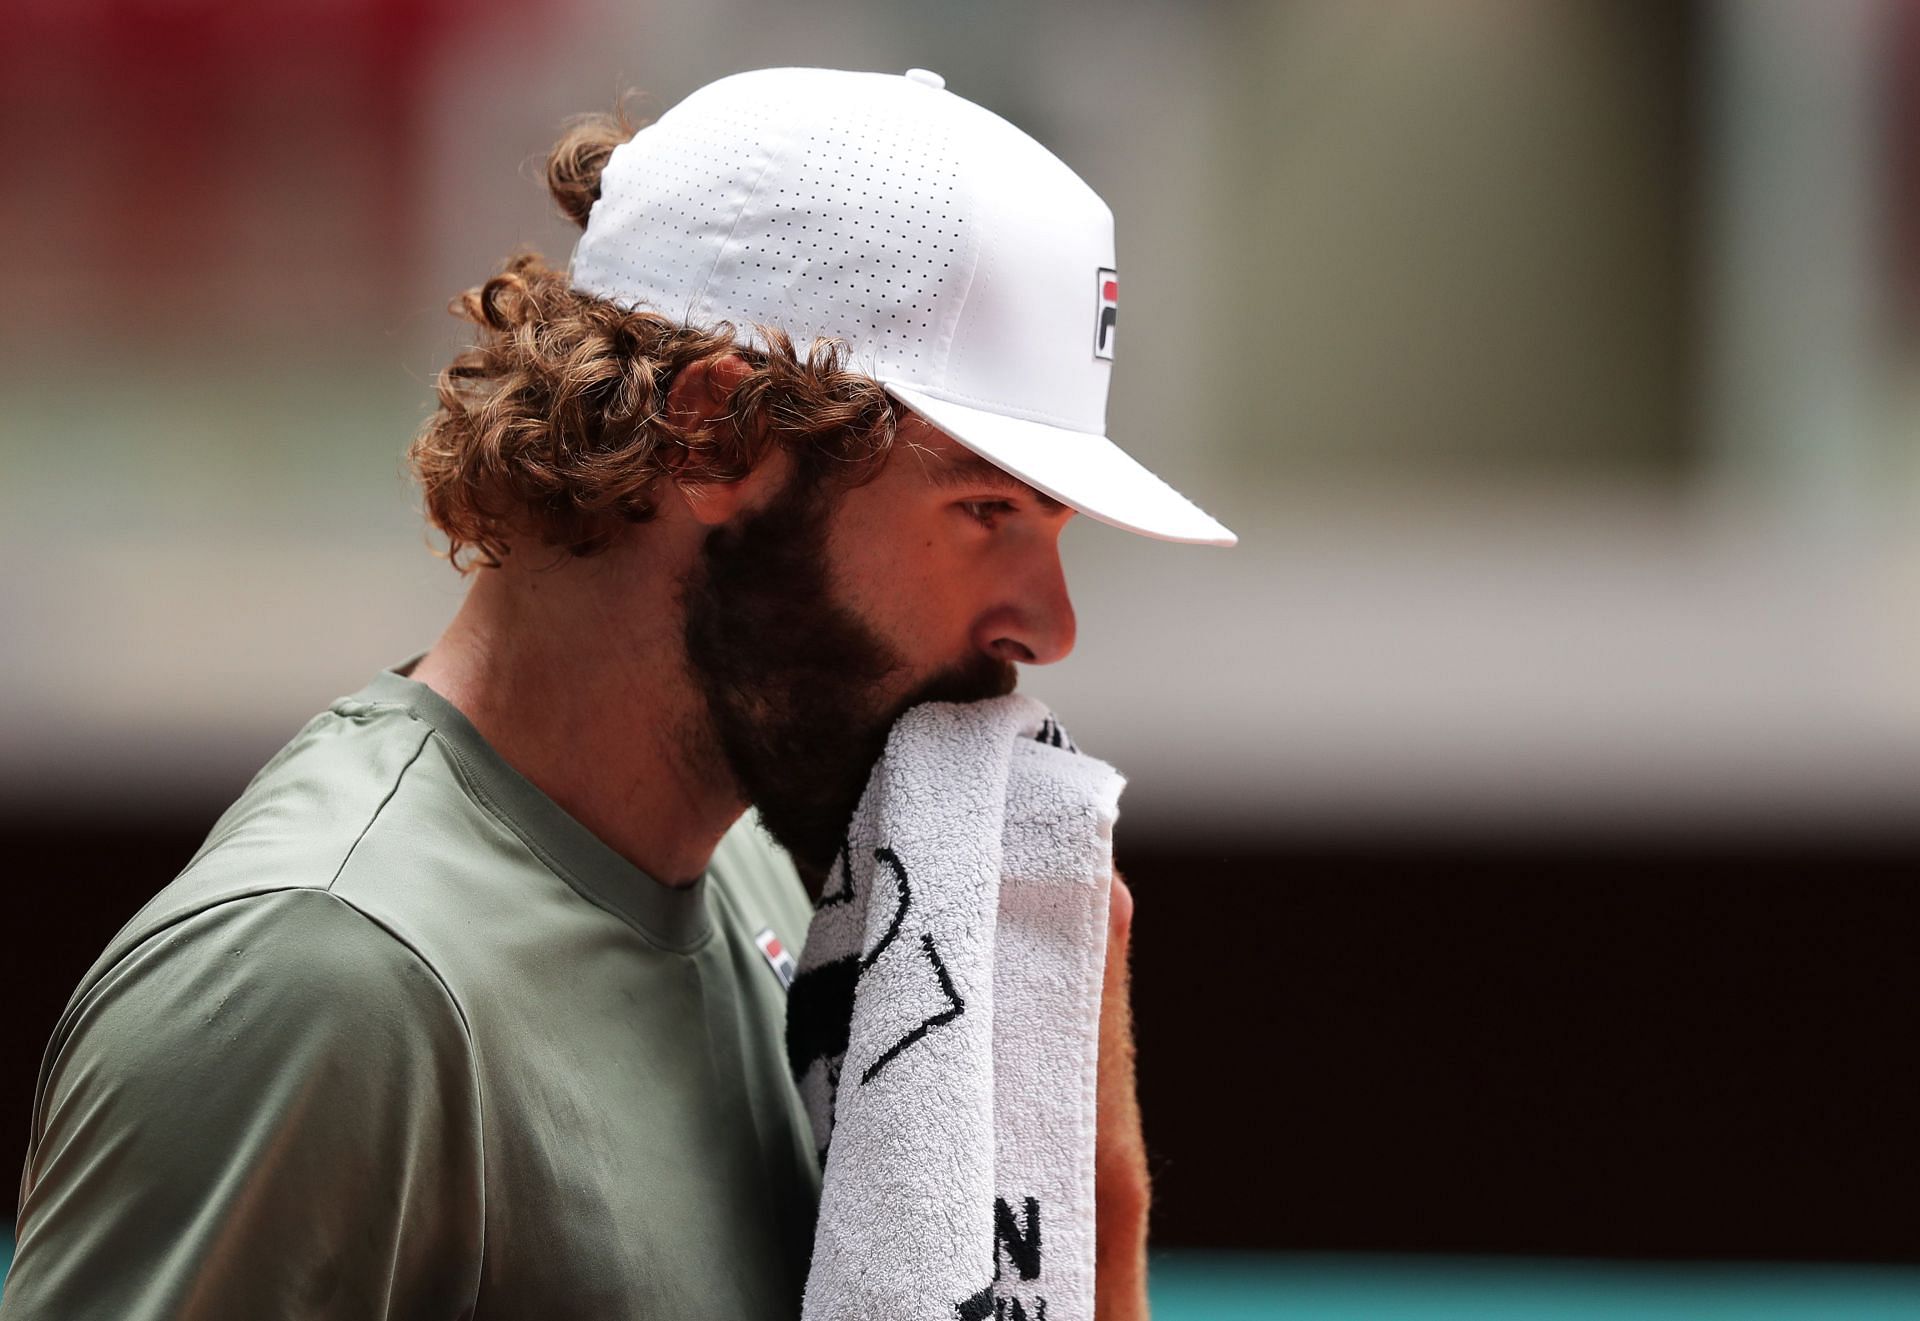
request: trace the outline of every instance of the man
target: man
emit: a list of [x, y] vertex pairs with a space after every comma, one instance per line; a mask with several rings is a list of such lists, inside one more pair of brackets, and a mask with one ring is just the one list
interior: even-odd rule
[[[938, 78], [783, 69], [722, 79], [638, 134], [606, 118], [578, 122], [549, 162], [555, 197], [585, 230], [568, 275], [526, 254], [456, 303], [479, 337], [441, 376], [439, 408], [411, 452], [431, 516], [474, 583], [433, 649], [323, 712], [262, 770], [181, 875], [131, 921], [82, 982], [55, 1032], [40, 1078], [5, 1317], [790, 1317], [798, 1313], [820, 1181], [805, 1117], [784, 1066], [778, 949], [798, 949], [833, 852], [893, 719], [917, 701], [977, 699], [1012, 689], [1016, 664], [1059, 660], [1075, 638], [1057, 539], [1077, 508], [1161, 537], [1228, 543], [1232, 537], [1102, 437], [1117, 302], [1110, 215], [1086, 186], [1023, 133], [942, 89]], [[1132, 1074], [1124, 963], [1131, 901], [1116, 879], [1102, 1025], [1097, 1176], [1101, 1316], [1144, 1316], [1145, 1166]]]

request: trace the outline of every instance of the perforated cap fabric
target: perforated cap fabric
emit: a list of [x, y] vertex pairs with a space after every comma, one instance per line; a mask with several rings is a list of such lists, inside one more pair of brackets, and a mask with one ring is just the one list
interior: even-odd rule
[[918, 69], [899, 75], [813, 69], [777, 69], [738, 74], [702, 87], [612, 153], [570, 272], [580, 291], [703, 327], [728, 322], [746, 344], [761, 325], [783, 329], [802, 352], [818, 337], [843, 341], [849, 362], [953, 439], [1091, 517], [1164, 539], [1230, 545], [1234, 535], [1106, 440], [1106, 402], [1117, 332], [1118, 289], [1111, 210], [1067, 165], [1003, 118], [945, 90], [940, 76]]

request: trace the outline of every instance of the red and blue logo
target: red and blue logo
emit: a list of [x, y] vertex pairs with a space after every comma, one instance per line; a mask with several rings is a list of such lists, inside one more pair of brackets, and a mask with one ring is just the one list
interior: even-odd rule
[[1094, 351], [1096, 358], [1112, 360], [1114, 356], [1114, 341], [1117, 324], [1117, 273], [1114, 269], [1100, 268], [1097, 273], [1097, 309]]
[[795, 961], [771, 928], [764, 928], [755, 936], [755, 942], [783, 988], [790, 988], [794, 979], [796, 968]]

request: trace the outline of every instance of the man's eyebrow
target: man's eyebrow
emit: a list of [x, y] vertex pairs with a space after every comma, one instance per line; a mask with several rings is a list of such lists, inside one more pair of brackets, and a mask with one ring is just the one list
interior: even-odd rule
[[924, 464], [923, 468], [930, 484], [942, 488], [982, 487], [1018, 493], [1033, 501], [1043, 511], [1051, 514], [1066, 510], [1068, 506], [985, 459], [970, 452], [952, 459], [936, 459]]

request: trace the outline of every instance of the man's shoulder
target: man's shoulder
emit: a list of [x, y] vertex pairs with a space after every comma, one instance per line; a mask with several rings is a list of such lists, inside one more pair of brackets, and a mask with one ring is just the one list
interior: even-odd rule
[[199, 872], [214, 855], [229, 863], [238, 855], [267, 848], [311, 857], [308, 874], [343, 860], [315, 851], [316, 844], [350, 847], [391, 797], [395, 788], [418, 760], [433, 730], [401, 707], [372, 705], [344, 697], [314, 717], [260, 769], [215, 824], [182, 875]]
[[415, 773], [432, 731], [399, 708], [373, 708], [344, 698], [313, 718], [259, 770], [236, 800], [221, 815], [187, 865], [129, 923], [121, 938], [140, 935], [212, 905], [254, 894], [301, 889], [324, 890], [332, 884], [372, 825], [390, 805], [403, 779]]
[[192, 858], [125, 923], [81, 982], [76, 999], [136, 951], [181, 950], [186, 936], [203, 926], [255, 914], [272, 915], [278, 929], [294, 933], [315, 926], [343, 926], [376, 947], [405, 940], [329, 891], [381, 817], [393, 812], [402, 784], [411, 780], [453, 779], [428, 751], [432, 730], [403, 710], [343, 699], [314, 717], [262, 767], [216, 822]]

